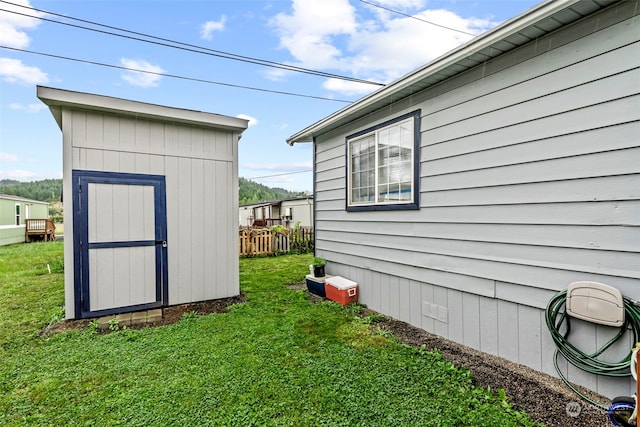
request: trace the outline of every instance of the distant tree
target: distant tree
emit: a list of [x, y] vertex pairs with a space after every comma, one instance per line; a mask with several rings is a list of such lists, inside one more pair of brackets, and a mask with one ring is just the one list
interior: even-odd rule
[[[56, 202], [61, 200], [62, 194], [62, 179], [47, 179], [45, 180], [26, 182], [21, 182], [13, 180], [0, 180], [0, 193], [19, 196], [31, 199], [49, 202]], [[239, 203], [243, 204], [292, 198], [305, 195], [305, 192], [294, 192], [278, 187], [272, 188], [241, 177], [239, 179]]]
[[294, 192], [281, 188], [272, 188], [241, 177], [239, 179], [239, 203], [242, 204], [254, 203], [267, 201], [294, 198], [305, 193]]
[[45, 180], [26, 182], [22, 182], [11, 180], [0, 180], [0, 193], [18, 196], [35, 200], [50, 202], [59, 201], [61, 200], [62, 188], [62, 179], [47, 179]]

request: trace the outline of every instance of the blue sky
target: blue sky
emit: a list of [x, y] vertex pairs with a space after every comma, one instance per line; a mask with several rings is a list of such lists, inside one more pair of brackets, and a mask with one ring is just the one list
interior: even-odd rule
[[[0, 0], [0, 46], [112, 65], [120, 68], [107, 67], [0, 48], [0, 177], [25, 181], [62, 177], [62, 135], [48, 109], [36, 98], [36, 85], [41, 85], [250, 119], [250, 126], [244, 133], [239, 145], [239, 175], [273, 187], [277, 186], [296, 191], [312, 190], [312, 157], [310, 144], [286, 145], [285, 138], [347, 105], [380, 86], [290, 71], [152, 44], [19, 15], [11, 11], [65, 23], [118, 32], [70, 19], [75, 18], [228, 53], [364, 80], [388, 83], [430, 61], [487, 30], [539, 3], [534, 0], [366, 0], [208, 0], [138, 0], [116, 1]], [[228, 86], [233, 85], [308, 96], [294, 96]], [[218, 82], [224, 85], [190, 81], [161, 74]], [[123, 68], [149, 71], [155, 74], [128, 71]], [[456, 29], [451, 31], [424, 21]]]

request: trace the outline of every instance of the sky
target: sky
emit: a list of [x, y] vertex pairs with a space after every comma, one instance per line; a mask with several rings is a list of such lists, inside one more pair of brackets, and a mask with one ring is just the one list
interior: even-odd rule
[[[47, 107], [35, 96], [38, 85], [249, 119], [249, 126], [239, 142], [239, 176], [267, 185], [295, 191], [312, 191], [312, 146], [305, 143], [290, 146], [284, 141], [293, 134], [438, 57], [537, 4], [536, 0], [132, 0], [121, 1], [103, 0], [0, 0], [0, 178], [27, 181], [62, 177], [62, 134]], [[287, 67], [308, 70], [295, 72]]]

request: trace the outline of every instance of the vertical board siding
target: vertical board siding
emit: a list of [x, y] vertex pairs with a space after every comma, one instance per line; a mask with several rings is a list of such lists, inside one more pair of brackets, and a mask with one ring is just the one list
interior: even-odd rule
[[484, 297], [479, 297], [478, 312], [479, 321], [478, 322], [480, 337], [480, 345], [478, 349], [489, 354], [498, 355], [498, 312], [497, 308], [498, 304], [496, 299], [492, 299]]
[[462, 293], [462, 313], [463, 322], [462, 326], [463, 332], [463, 338], [462, 343], [475, 349], [480, 349], [480, 342], [481, 338], [480, 333], [480, 298], [479, 296], [467, 293]]
[[[165, 175], [166, 184], [167, 213], [169, 304], [173, 305], [195, 301], [236, 296], [239, 292], [237, 250], [233, 249], [237, 243], [237, 237], [232, 226], [233, 216], [228, 211], [232, 211], [237, 184], [233, 184], [234, 158], [237, 162], [237, 151], [233, 148], [235, 136], [229, 132], [97, 113], [64, 110], [63, 131], [65, 147], [65, 182], [71, 182], [70, 173], [72, 169], [102, 170], [117, 172]], [[147, 195], [129, 193], [112, 199], [116, 210], [121, 204], [120, 197], [126, 197], [133, 206], [146, 210]], [[116, 236], [125, 232], [124, 227], [130, 230], [138, 228], [140, 221], [134, 216], [111, 227]], [[73, 254], [71, 245], [65, 245], [65, 271], [73, 273]], [[136, 300], [155, 297], [146, 295], [144, 290], [135, 290], [131, 297]], [[106, 307], [113, 302], [106, 295], [101, 297], [100, 306]], [[72, 227], [71, 215], [65, 215], [65, 223]], [[66, 307], [67, 313], [73, 313], [73, 303]], [[73, 301], [73, 297], [66, 296], [66, 301]], [[71, 188], [65, 188], [65, 192], [71, 193]], [[72, 280], [71, 275], [64, 280]]]

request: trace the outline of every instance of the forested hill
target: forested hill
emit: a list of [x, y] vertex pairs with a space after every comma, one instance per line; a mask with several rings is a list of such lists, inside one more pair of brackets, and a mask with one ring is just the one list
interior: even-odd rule
[[[46, 180], [27, 182], [21, 182], [13, 180], [0, 180], [0, 193], [18, 196], [41, 201], [53, 202], [61, 200], [62, 186], [62, 179], [46, 179]], [[242, 204], [265, 201], [291, 198], [302, 194], [293, 192], [280, 188], [271, 188], [261, 184], [240, 177], [239, 180], [239, 203]]]
[[46, 179], [46, 180], [27, 182], [21, 182], [13, 180], [0, 180], [0, 194], [6, 194], [13, 195], [30, 199], [50, 202], [61, 201], [62, 185], [62, 179]]
[[239, 204], [241, 205], [249, 203], [285, 199], [292, 198], [297, 196], [304, 195], [304, 193], [292, 192], [282, 188], [272, 188], [241, 177], [239, 179]]

